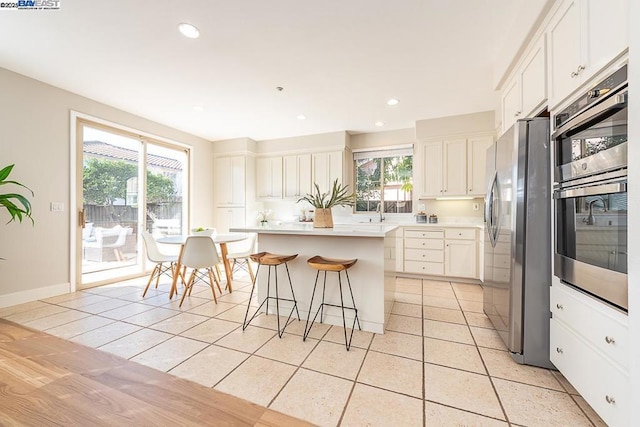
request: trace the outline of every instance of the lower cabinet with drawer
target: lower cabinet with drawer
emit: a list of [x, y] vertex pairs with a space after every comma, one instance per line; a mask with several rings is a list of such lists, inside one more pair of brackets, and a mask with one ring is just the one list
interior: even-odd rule
[[629, 426], [629, 411], [628, 340], [629, 340], [626, 315], [569, 286], [554, 281], [551, 289], [550, 356], [552, 362], [609, 426]]
[[444, 230], [432, 230], [404, 229], [404, 271], [408, 273], [435, 275], [444, 275]]
[[477, 259], [477, 228], [448, 228], [438, 229], [412, 228], [406, 227], [404, 231], [404, 241], [403, 250], [404, 256], [403, 271], [408, 273], [469, 278], [478, 278]]

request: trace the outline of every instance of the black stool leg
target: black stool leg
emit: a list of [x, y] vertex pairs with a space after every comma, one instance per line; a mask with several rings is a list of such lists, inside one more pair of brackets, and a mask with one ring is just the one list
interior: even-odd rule
[[[313, 302], [317, 285], [319, 275], [320, 271], [318, 269], [317, 273], [312, 294], [311, 302], [310, 302], [307, 320], [305, 326], [305, 328], [303, 336], [303, 341], [305, 341], [309, 334], [314, 321], [315, 321], [315, 315], [310, 327], [309, 325], [309, 321], [312, 311]], [[317, 312], [316, 315], [317, 317]]]
[[289, 271], [288, 267], [288, 263], [285, 263], [285, 267], [286, 269], [289, 282], [292, 295], [292, 298], [294, 302], [294, 306], [297, 316], [298, 320], [300, 320], [300, 317], [297, 305], [297, 300], [295, 297], [295, 296]]
[[360, 324], [358, 315], [358, 311], [355, 304], [355, 300], [353, 295], [352, 288], [350, 284], [350, 279], [348, 274], [348, 270], [345, 270], [345, 274], [347, 279], [349, 289], [351, 298], [352, 300], [352, 305], [355, 312], [354, 327], [355, 325], [355, 321], [357, 321], [358, 326], [359, 330], [362, 330]]
[[350, 348], [351, 339], [347, 340], [347, 330], [346, 323], [345, 310], [343, 298], [343, 293], [341, 277], [339, 270], [337, 273], [338, 277], [339, 288], [341, 304], [341, 308], [343, 321], [344, 334], [345, 340], [345, 345], [348, 352]]
[[278, 335], [281, 339], [284, 330], [281, 331], [280, 325], [279, 304], [278, 283], [278, 279], [277, 266], [273, 266], [275, 267], [275, 285], [276, 283], [275, 290], [276, 307], [277, 325]]
[[245, 317], [243, 323], [243, 331], [244, 331], [250, 322], [255, 316], [255, 313], [247, 323], [247, 319], [253, 294], [254, 293], [256, 280], [257, 279], [261, 264], [258, 264], [256, 274], [252, 283], [252, 288], [250, 294], [250, 298], [247, 304], [247, 309], [245, 315]]

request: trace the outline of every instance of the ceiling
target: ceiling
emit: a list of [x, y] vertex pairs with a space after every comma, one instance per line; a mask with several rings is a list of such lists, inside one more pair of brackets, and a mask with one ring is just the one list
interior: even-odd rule
[[[495, 77], [504, 72], [505, 55], [512, 59], [534, 24], [547, 0], [319, 0], [225, 0], [145, 1], [115, 0], [106, 1], [60, 0], [60, 10], [0, 12], [0, 66], [10, 70], [210, 140], [244, 137], [260, 140], [345, 130], [354, 133], [413, 128], [416, 120], [496, 109]], [[190, 22], [200, 29], [199, 39], [187, 39], [176, 30], [179, 22]], [[392, 107], [385, 104], [392, 97], [401, 101]], [[295, 118], [304, 113], [306, 121]]]

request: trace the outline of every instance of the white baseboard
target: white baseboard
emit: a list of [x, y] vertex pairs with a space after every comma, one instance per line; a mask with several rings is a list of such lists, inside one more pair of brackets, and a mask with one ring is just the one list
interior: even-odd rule
[[55, 296], [70, 292], [70, 283], [63, 283], [45, 287], [22, 291], [4, 295], [0, 295], [0, 308], [2, 308], [25, 303], [41, 299], [43, 299]]

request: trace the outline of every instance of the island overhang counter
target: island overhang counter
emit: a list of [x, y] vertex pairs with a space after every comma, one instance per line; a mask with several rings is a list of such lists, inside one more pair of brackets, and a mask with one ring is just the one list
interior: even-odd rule
[[[377, 333], [383, 333], [393, 304], [395, 291], [395, 263], [396, 233], [399, 226], [376, 224], [337, 224], [332, 228], [313, 228], [312, 224], [294, 223], [292, 224], [271, 224], [265, 227], [231, 228], [234, 232], [257, 233], [257, 252], [266, 251], [280, 255], [298, 254], [297, 258], [287, 263], [290, 273], [301, 321], [306, 321], [317, 271], [307, 266], [307, 259], [317, 255], [338, 259], [358, 259], [357, 263], [349, 269], [350, 280], [362, 330]], [[341, 303], [336, 273], [329, 272], [327, 276], [325, 301], [332, 304]], [[323, 323], [342, 326], [343, 322], [341, 309], [328, 306], [324, 311]], [[259, 270], [256, 280], [256, 290], [258, 294], [258, 301], [262, 301], [266, 295], [267, 267]], [[279, 291], [282, 298], [292, 298], [284, 269], [278, 272]], [[288, 314], [293, 304], [281, 300], [279, 312]], [[354, 314], [351, 310], [346, 310], [347, 325], [351, 326]], [[343, 276], [343, 296], [351, 303]], [[317, 291], [313, 306], [313, 315], [319, 305]], [[322, 289], [323, 273], [320, 273], [318, 289]], [[269, 307], [269, 314], [276, 314], [273, 302]]]

